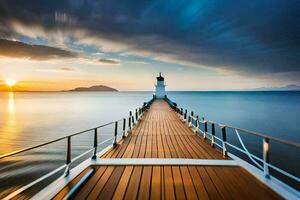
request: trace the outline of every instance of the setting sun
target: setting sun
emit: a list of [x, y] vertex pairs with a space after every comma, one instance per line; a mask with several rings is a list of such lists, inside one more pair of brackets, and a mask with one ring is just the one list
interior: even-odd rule
[[10, 86], [10, 87], [15, 85], [16, 83], [16, 81], [11, 79], [5, 81], [6, 85]]

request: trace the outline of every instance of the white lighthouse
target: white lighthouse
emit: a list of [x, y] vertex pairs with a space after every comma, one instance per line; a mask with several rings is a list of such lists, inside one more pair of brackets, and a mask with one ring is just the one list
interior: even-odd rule
[[161, 73], [159, 73], [159, 76], [157, 78], [157, 84], [155, 85], [156, 89], [155, 96], [156, 94], [156, 98], [161, 99], [163, 99], [165, 96], [166, 95], [165, 88], [166, 85], [164, 83], [164, 77], [161, 76]]

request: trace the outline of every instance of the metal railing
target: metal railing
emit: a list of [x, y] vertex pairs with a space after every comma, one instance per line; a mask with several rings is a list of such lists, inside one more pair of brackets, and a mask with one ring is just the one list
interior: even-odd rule
[[[61, 141], [66, 141], [66, 155], [65, 164], [55, 169], [43, 176], [35, 180], [15, 191], [5, 198], [9, 199], [19, 194], [33, 186], [38, 183], [48, 178], [62, 170], [64, 170], [64, 176], [68, 176], [71, 168], [71, 164], [87, 155], [93, 151], [91, 159], [96, 159], [99, 146], [113, 140], [112, 145], [115, 148], [118, 144], [118, 136], [121, 131], [122, 137], [123, 139], [127, 136], [142, 117], [145, 112], [149, 108], [153, 101], [154, 100], [149, 100], [151, 101], [145, 103], [142, 107], [135, 109], [134, 116], [130, 110], [128, 118], [124, 118], [116, 121], [111, 122], [92, 128], [72, 134], [50, 141], [33, 146], [2, 155], [0, 155], [0, 161], [4, 160], [3, 159], [12, 157], [22, 153], [29, 152], [38, 148]], [[76, 157], [72, 158], [72, 137], [86, 133], [90, 133], [88, 132], [93, 132], [93, 144], [91, 148]], [[98, 137], [100, 129], [110, 125], [114, 125], [114, 131], [113, 136], [99, 143]], [[118, 126], [121, 125], [122, 129], [119, 133]], [[126, 125], [128, 121], [128, 127]]]
[[[198, 115], [195, 116], [192, 110], [189, 115], [187, 109], [179, 108], [177, 106], [174, 106], [174, 102], [166, 100], [170, 106], [179, 116], [183, 122], [186, 122], [189, 127], [192, 128], [195, 133], [199, 133], [204, 139], [208, 139], [210, 142], [212, 147], [217, 147], [222, 151], [224, 158], [229, 153], [235, 154], [227, 149], [230, 147], [241, 153], [246, 155], [253, 164], [264, 173], [264, 175], [267, 179], [271, 179], [270, 169], [271, 169], [293, 180], [298, 184], [300, 183], [300, 178], [270, 163], [270, 141], [272, 141], [288, 146], [296, 148], [300, 151], [300, 144], [284, 140], [252, 131], [247, 130], [232, 126], [217, 123], [212, 121], [208, 121], [203, 118], [200, 120]], [[241, 133], [259, 137], [262, 141], [262, 158], [255, 155], [248, 150], [244, 142], [241, 137]], [[229, 129], [233, 130], [237, 139], [240, 144], [241, 148], [234, 144], [228, 141], [228, 131]], [[221, 137], [216, 136], [216, 125], [221, 129]], [[210, 128], [211, 132], [208, 131], [208, 125], [210, 124]], [[202, 131], [200, 125], [202, 125]]]

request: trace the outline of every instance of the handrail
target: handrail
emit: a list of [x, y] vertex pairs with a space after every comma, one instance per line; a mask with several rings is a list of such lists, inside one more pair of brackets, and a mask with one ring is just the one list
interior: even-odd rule
[[[243, 149], [240, 148], [228, 142], [226, 142], [227, 145], [247, 155], [252, 162], [261, 170], [264, 170], [264, 166], [259, 165], [255, 160], [257, 160], [261, 162], [266, 166], [273, 169], [278, 172], [290, 178], [296, 180], [294, 181], [300, 182], [300, 178], [297, 177], [269, 163], [265, 162], [265, 160], [256, 156], [249, 152], [243, 143], [242, 139], [237, 132], [236, 133], [241, 144], [243, 148]], [[214, 137], [221, 142], [224, 142], [219, 137], [215, 136]], [[222, 149], [223, 147], [220, 145], [216, 143], [215, 144]], [[212, 134], [208, 132], [205, 133], [205, 134], [212, 136]], [[203, 131], [199, 129], [199, 130], [203, 135], [204, 133], [204, 132]], [[207, 121], [201, 121], [200, 122], [204, 123]], [[207, 122], [213, 123], [215, 123], [211, 121], [209, 121]], [[194, 126], [193, 124], [194, 128], [197, 128]], [[270, 175], [268, 174], [267, 174], [268, 176]], [[235, 130], [237, 131], [236, 128]]]
[[[117, 142], [118, 132], [122, 132], [122, 138], [126, 138], [126, 133], [130, 133], [131, 129], [137, 124], [143, 115], [148, 109], [153, 102], [154, 98], [147, 103], [143, 103], [145, 104], [141, 107], [136, 109], [133, 116], [131, 110], [129, 113], [129, 117], [110, 122], [99, 126], [88, 129], [75, 133], [65, 136], [59, 138], [54, 140], [43, 143], [33, 146], [25, 148], [9, 153], [0, 156], [0, 160], [5, 158], [19, 154], [25, 152], [50, 144], [67, 139], [67, 150], [66, 163], [63, 165], [51, 171], [45, 175], [31, 182], [17, 190], [13, 192], [5, 198], [8, 199], [12, 198], [21, 193], [27, 189], [40, 182], [50, 177], [59, 171], [65, 168], [64, 176], [68, 176], [70, 169], [70, 164], [88, 154], [93, 152], [93, 156], [90, 157], [90, 159], [96, 159], [97, 155], [97, 150], [98, 146], [107, 142], [113, 139], [113, 147], [116, 147], [118, 145]], [[71, 137], [85, 133], [93, 130], [94, 138], [94, 145], [88, 150], [79, 155], [72, 159], [71, 148], [72, 144], [71, 141]], [[116, 124], [114, 126], [114, 133], [112, 137], [98, 144], [98, 129], [112, 124]], [[118, 131], [118, 126], [119, 122], [123, 122], [121, 129], [123, 130]], [[126, 130], [126, 128], [127, 118], [128, 120], [128, 125]]]
[[270, 139], [271, 140], [275, 141], [291, 146], [298, 148], [300, 148], [300, 144], [278, 138], [271, 136], [270, 136], [263, 134], [253, 131], [251, 131], [249, 130], [236, 127], [227, 125], [225, 125], [226, 127], [239, 130], [240, 131], [245, 132], [245, 133], [261, 137]]
[[[221, 148], [223, 152], [223, 156], [227, 156], [227, 145], [237, 150], [242, 153], [246, 154], [253, 163], [256, 164], [259, 169], [263, 171], [265, 177], [270, 179], [269, 167], [276, 171], [292, 179], [297, 182], [300, 182], [300, 179], [296, 176], [269, 163], [269, 142], [270, 140], [278, 142], [282, 144], [286, 145], [300, 149], [300, 144], [288, 141], [256, 132], [236, 127], [222, 124], [211, 121], [205, 120], [200, 120], [198, 116], [191, 111], [189, 115], [187, 109], [175, 107], [169, 103], [167, 99], [166, 100], [174, 111], [178, 113], [183, 122], [185, 122], [197, 133], [201, 133], [204, 139], [208, 138], [211, 142], [211, 146], [216, 145]], [[239, 131], [250, 135], [254, 135], [263, 139], [262, 152], [263, 150], [263, 158], [260, 158], [249, 152], [243, 142], [238, 132]], [[226, 128], [234, 129], [239, 141], [243, 148], [242, 149], [232, 144], [227, 141], [227, 134]], [[221, 129], [222, 134], [222, 138], [215, 136], [215, 125], [218, 125]], [[212, 127], [212, 133], [209, 133], [207, 128], [208, 122]], [[199, 125], [200, 123], [204, 124], [204, 131], [201, 130]], [[221, 145], [215, 142], [215, 138], [221, 142]], [[258, 164], [255, 160], [262, 162], [262, 166]], [[207, 137], [208, 134], [211, 137]]]
[[[275, 141], [291, 146], [298, 148], [300, 148], [300, 144], [299, 143], [295, 143], [291, 141], [289, 141], [282, 139], [267, 135], [253, 131], [237, 127], [229, 125], [225, 125], [220, 123], [217, 123], [213, 121], [207, 120], [208, 121], [200, 120], [199, 119], [199, 123], [206, 123], [204, 122], [214, 123], [221, 127], [226, 127], [238, 130], [244, 132], [248, 134], [257, 136], [269, 139]], [[191, 118], [195, 120], [197, 120], [197, 117], [195, 116], [190, 115]]]
[[[105, 123], [107, 124], [102, 125], [92, 128], [82, 131], [72, 134], [56, 139], [48, 142], [43, 143], [33, 146], [25, 148], [5, 154], [1, 155], [0, 158], [1, 159], [11, 156], [28, 151], [34, 149], [50, 144], [66, 139], [69, 137], [71, 137], [94, 130], [95, 129], [101, 128], [112, 124], [116, 122], [117, 121], [112, 121], [114, 122]], [[121, 120], [116, 120], [119, 121]]]

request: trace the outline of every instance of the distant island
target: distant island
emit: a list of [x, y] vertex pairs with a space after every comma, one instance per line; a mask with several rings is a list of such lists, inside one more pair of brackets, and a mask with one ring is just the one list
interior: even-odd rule
[[300, 91], [300, 86], [298, 85], [290, 84], [292, 85], [289, 85], [281, 87], [264, 87], [260, 88], [250, 89], [248, 90], [255, 91]]
[[67, 91], [85, 92], [83, 91], [109, 91], [118, 92], [118, 90], [114, 88], [103, 85], [94, 85], [96, 86], [86, 87], [78, 87]]

